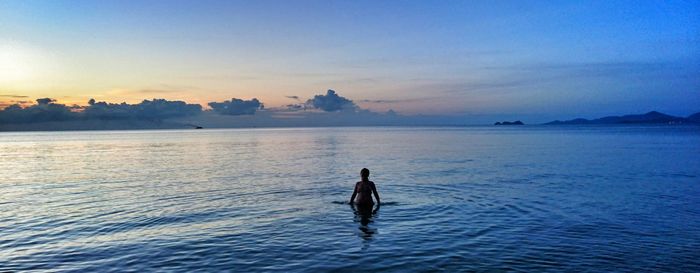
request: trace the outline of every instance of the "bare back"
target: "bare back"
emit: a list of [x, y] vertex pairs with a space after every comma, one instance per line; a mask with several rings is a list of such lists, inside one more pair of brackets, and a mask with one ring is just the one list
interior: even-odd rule
[[373, 191], [376, 191], [376, 187], [372, 181], [361, 181], [356, 183], [355, 188], [355, 192], [357, 196], [354, 201], [356, 205], [373, 205], [374, 203], [372, 196]]

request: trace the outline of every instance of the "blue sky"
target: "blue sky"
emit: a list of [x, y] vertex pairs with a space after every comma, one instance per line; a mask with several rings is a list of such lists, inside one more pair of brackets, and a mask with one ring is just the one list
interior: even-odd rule
[[293, 102], [286, 96], [298, 96], [306, 100], [331, 88], [365, 109], [379, 112], [393, 109], [402, 114], [461, 116], [523, 117], [538, 121], [555, 118], [592, 117], [657, 110], [678, 115], [686, 115], [700, 110], [700, 1], [272, 1], [1, 1], [0, 7], [0, 84], [0, 100], [7, 104], [25, 95], [27, 99], [52, 96], [61, 102], [85, 104], [89, 98], [118, 102], [133, 102], [155, 97], [205, 104], [232, 98], [258, 99], [273, 109]]

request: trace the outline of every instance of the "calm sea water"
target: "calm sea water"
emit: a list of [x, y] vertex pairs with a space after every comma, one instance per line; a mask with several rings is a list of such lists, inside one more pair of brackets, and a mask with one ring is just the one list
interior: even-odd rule
[[[299, 271], [303, 272], [376, 270], [391, 271], [541, 271], [606, 272], [616, 271], [699, 272], [700, 264], [700, 127], [470, 127], [466, 128], [355, 128], [62, 132], [0, 133], [0, 271], [75, 271], [98, 272], [121, 271]], [[374, 214], [357, 213], [346, 203], [362, 167], [369, 168], [384, 203]]]

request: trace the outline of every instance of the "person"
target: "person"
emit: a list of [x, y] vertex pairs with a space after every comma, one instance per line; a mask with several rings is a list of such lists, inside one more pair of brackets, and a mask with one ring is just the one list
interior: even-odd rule
[[366, 168], [361, 169], [361, 181], [357, 182], [354, 189], [353, 193], [350, 199], [350, 204], [354, 204], [359, 207], [369, 208], [371, 209], [374, 204], [372, 197], [373, 193], [375, 197], [377, 202], [377, 208], [380, 204], [380, 198], [375, 186], [374, 182], [369, 180], [370, 171]]

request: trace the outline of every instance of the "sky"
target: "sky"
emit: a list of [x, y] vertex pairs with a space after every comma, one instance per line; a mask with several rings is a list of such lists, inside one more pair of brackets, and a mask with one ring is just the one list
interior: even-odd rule
[[36, 99], [48, 97], [65, 104], [86, 105], [91, 97], [98, 101], [138, 103], [144, 99], [160, 98], [200, 104], [207, 110], [210, 102], [257, 98], [266, 108], [272, 110], [307, 101], [332, 89], [361, 109], [379, 113], [392, 110], [402, 115], [425, 115], [472, 118], [474, 122], [505, 117], [544, 122], [548, 120], [648, 112], [652, 110], [683, 116], [700, 111], [700, 1], [310, 1], [159, 1], [62, 1], [0, 0], [0, 106], [32, 102]]

